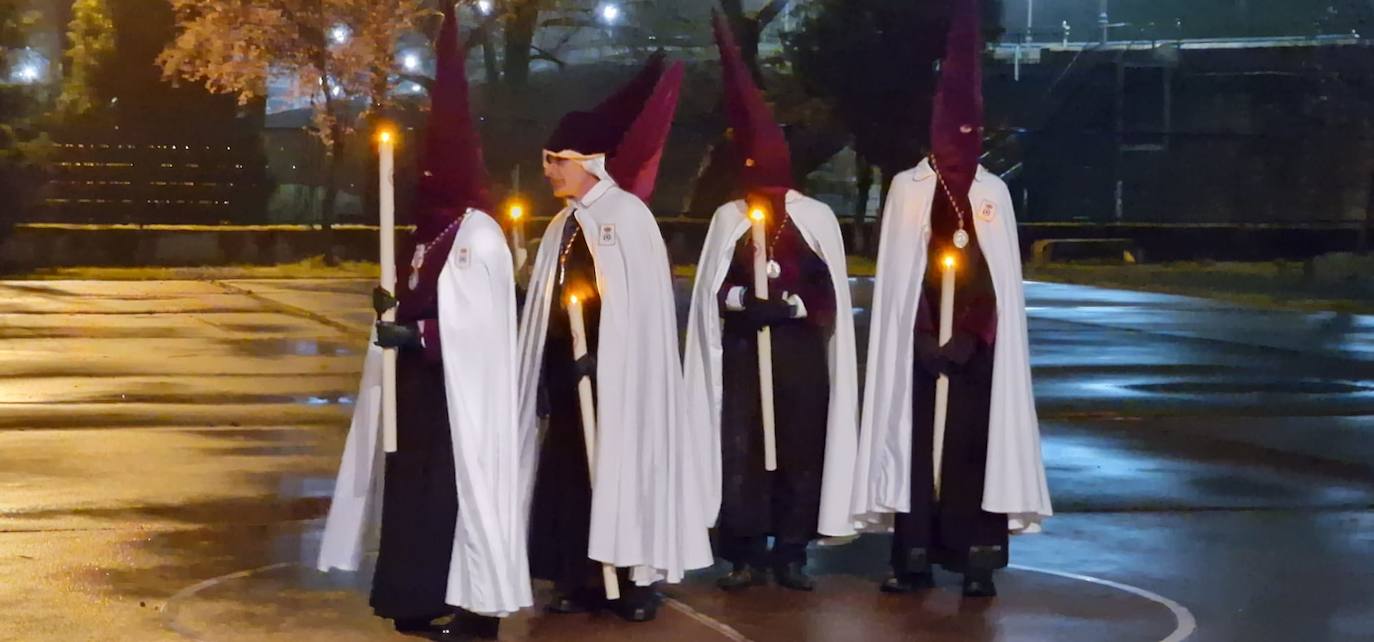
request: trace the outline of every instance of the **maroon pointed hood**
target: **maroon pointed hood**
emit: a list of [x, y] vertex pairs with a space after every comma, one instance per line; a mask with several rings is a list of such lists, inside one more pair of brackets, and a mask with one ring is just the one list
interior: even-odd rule
[[660, 75], [636, 116], [607, 160], [607, 171], [621, 188], [634, 194], [646, 203], [650, 200], [655, 187], [661, 160], [675, 115], [685, 71], [684, 63], [674, 62]]
[[663, 77], [666, 64], [666, 53], [656, 50], [649, 58], [637, 74], [629, 81], [591, 110], [621, 132], [627, 131], [641, 112]]
[[606, 170], [620, 187], [647, 202], [653, 193], [660, 163], [676, 110], [685, 69], [680, 61], [667, 66], [663, 52], [655, 52], [635, 77], [590, 111], [571, 112], [563, 117], [545, 146], [550, 151], [572, 150], [585, 154], [607, 154]]
[[724, 111], [738, 155], [741, 186], [747, 191], [786, 190], [793, 186], [790, 152], [786, 138], [745, 63], [728, 23], [722, 15], [713, 12], [713, 26], [721, 60], [724, 90]]
[[946, 53], [941, 63], [931, 122], [931, 149], [941, 174], [951, 191], [957, 196], [966, 196], [975, 177], [982, 152], [983, 122], [984, 116], [982, 86], [981, 57], [983, 47], [978, 0], [954, 0], [946, 44]]
[[420, 173], [415, 204], [416, 239], [421, 242], [431, 240], [468, 207], [489, 210], [488, 180], [482, 154], [480, 139], [470, 112], [469, 91], [466, 74], [466, 50], [460, 41], [457, 17], [452, 3], [445, 2], [441, 29], [437, 39], [435, 75], [431, 91], [431, 106], [428, 125], [419, 163]]

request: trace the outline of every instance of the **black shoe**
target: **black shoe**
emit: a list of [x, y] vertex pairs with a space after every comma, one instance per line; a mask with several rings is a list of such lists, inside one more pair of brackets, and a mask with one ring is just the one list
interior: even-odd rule
[[658, 608], [658, 603], [656, 599], [651, 599], [631, 602], [623, 600], [616, 602], [613, 608], [618, 616], [627, 621], [634, 622], [646, 622], [655, 620]]
[[738, 591], [753, 586], [766, 584], [768, 578], [765, 570], [746, 565], [736, 567], [728, 574], [718, 579], [716, 583], [719, 588], [726, 591]]
[[995, 597], [998, 594], [990, 572], [987, 573], [973, 573], [965, 574], [963, 581], [963, 593], [964, 597], [985, 598]]
[[885, 593], [896, 594], [912, 593], [920, 590], [934, 588], [933, 576], [930, 571], [916, 573], [898, 573], [884, 581], [880, 586], [880, 591]]
[[558, 614], [572, 614], [592, 612], [605, 606], [606, 601], [603, 594], [591, 589], [582, 589], [574, 591], [557, 593], [554, 598], [545, 608], [547, 612]]
[[803, 591], [812, 591], [815, 587], [815, 582], [804, 570], [804, 564], [800, 562], [790, 562], [775, 568], [775, 579], [778, 585], [792, 590]]

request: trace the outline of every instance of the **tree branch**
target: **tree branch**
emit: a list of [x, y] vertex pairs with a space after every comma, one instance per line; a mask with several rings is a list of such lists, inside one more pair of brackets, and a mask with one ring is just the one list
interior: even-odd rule
[[787, 9], [790, 0], [770, 0], [770, 2], [759, 11], [755, 18], [760, 32]]
[[531, 60], [545, 60], [556, 64], [562, 71], [566, 66], [566, 62], [558, 58], [554, 53], [533, 45], [531, 45], [531, 49], [536, 53], [531, 58]]
[[483, 44], [485, 36], [498, 19], [502, 17], [502, 11], [493, 10], [491, 13], [486, 15], [483, 20], [473, 27], [463, 45], [464, 50], [467, 51], [479, 45]]
[[417, 74], [405, 73], [398, 73], [397, 78], [403, 81], [411, 82], [425, 89], [427, 93], [431, 90], [434, 83], [433, 79], [427, 76]]

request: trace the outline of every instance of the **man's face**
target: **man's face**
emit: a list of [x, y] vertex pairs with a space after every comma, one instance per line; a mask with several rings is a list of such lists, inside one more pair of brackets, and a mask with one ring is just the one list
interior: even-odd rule
[[585, 194], [597, 181], [596, 177], [585, 169], [579, 160], [558, 157], [546, 152], [544, 156], [543, 171], [556, 198], [578, 198]]

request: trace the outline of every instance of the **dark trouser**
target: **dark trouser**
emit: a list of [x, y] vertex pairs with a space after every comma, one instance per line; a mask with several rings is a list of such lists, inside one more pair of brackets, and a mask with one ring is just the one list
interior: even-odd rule
[[1004, 568], [1008, 562], [1007, 515], [982, 511], [994, 348], [981, 345], [961, 371], [950, 377], [950, 392], [942, 461], [940, 494], [936, 499], [933, 481], [933, 414], [936, 379], [916, 364], [913, 398], [912, 472], [911, 513], [896, 515], [891, 561], [894, 571], [899, 573], [920, 571], [926, 563], [939, 564], [954, 572], [978, 572]]
[[445, 603], [450, 558], [458, 508], [453, 454], [441, 365], [427, 363], [418, 351], [401, 351], [397, 371], [397, 452], [386, 455], [380, 548], [369, 602], [380, 617], [401, 620], [429, 619], [449, 614], [453, 609]]
[[[727, 319], [723, 334], [723, 395], [721, 425], [722, 469], [722, 504], [717, 533], [719, 555], [738, 566], [747, 564], [762, 567], [806, 561], [806, 546], [815, 535], [818, 519], [829, 405], [829, 380], [825, 338], [819, 329], [800, 321], [773, 327], [775, 421], [778, 469], [772, 472], [765, 471], [757, 354], [757, 332], [751, 327]], [[767, 550], [767, 535], [776, 537], [771, 556]]]

